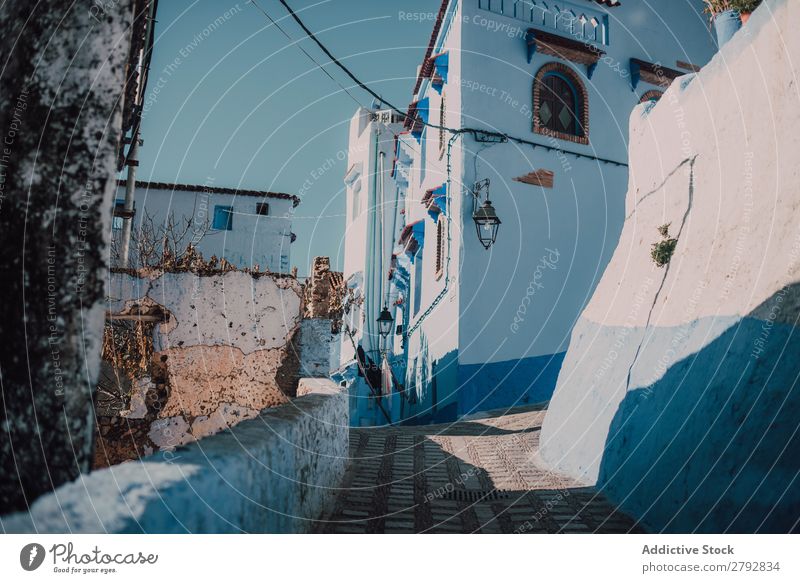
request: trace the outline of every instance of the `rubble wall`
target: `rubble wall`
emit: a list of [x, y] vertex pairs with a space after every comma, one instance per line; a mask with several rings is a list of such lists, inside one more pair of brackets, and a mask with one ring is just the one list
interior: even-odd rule
[[128, 409], [101, 422], [100, 434], [96, 449], [96, 467], [120, 461], [120, 457], [134, 458], [161, 449], [169, 449], [218, 432], [243, 420], [256, 417], [263, 409], [284, 404], [293, 396], [297, 385], [299, 362], [292, 340], [299, 327], [302, 288], [295, 278], [265, 274], [254, 275], [240, 270], [225, 273], [204, 275], [186, 272], [156, 274], [151, 277], [141, 277], [124, 273], [111, 273], [108, 309], [110, 314], [130, 313], [132, 306], [154, 303], [169, 314], [167, 321], [156, 326], [154, 333], [151, 375], [134, 382]]
[[[800, 416], [800, 336], [796, 327], [800, 310], [800, 228], [796, 219], [800, 203], [800, 101], [796, 67], [800, 59], [800, 39], [792, 33], [800, 23], [800, 10], [794, 1], [767, 0], [719, 54], [697, 74], [678, 78], [657, 104], [638, 105], [631, 117], [630, 179], [624, 228], [612, 260], [574, 331], [542, 431], [542, 456], [553, 468], [597, 485], [615, 502], [654, 532], [787, 532], [800, 514], [800, 491], [796, 483], [800, 444], [797, 421]], [[659, 268], [651, 257], [652, 245], [673, 238], [678, 241], [668, 265]], [[657, 228], [669, 224], [665, 238]]]

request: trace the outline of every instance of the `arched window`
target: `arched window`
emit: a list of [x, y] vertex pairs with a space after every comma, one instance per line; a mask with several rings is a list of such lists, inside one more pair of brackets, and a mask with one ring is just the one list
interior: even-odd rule
[[559, 63], [550, 63], [543, 66], [535, 77], [533, 91], [533, 130], [538, 133], [583, 144], [588, 144], [588, 95], [584, 85], [575, 73], [568, 67]]
[[657, 90], [650, 90], [643, 94], [639, 102], [640, 103], [644, 103], [650, 101], [658, 101], [662, 96], [664, 92]]

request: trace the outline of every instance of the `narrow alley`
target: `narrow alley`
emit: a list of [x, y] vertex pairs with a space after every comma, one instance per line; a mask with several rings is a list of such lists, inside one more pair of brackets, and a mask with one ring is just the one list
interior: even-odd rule
[[545, 411], [534, 406], [485, 414], [483, 418], [443, 425], [378, 428], [352, 428], [350, 432], [351, 463], [332, 512], [317, 523], [315, 531], [329, 533], [615, 533], [643, 532], [636, 523], [615, 509], [601, 494], [574, 481], [546, 471], [537, 460], [540, 430]]

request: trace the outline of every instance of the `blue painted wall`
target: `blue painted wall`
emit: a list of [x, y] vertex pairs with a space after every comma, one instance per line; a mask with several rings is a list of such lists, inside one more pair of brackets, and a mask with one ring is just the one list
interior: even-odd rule
[[480, 411], [505, 408], [545, 402], [549, 400], [554, 391], [565, 353], [525, 358], [517, 360], [463, 365], [459, 365], [459, 415], [467, 415]]

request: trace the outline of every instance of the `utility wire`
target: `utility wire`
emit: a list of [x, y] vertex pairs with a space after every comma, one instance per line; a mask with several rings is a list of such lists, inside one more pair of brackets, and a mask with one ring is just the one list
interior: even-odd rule
[[[418, 122], [425, 126], [455, 134], [469, 133], [476, 137], [480, 135], [498, 138], [504, 141], [512, 141], [519, 144], [531, 145], [535, 148], [542, 148], [548, 151], [554, 151], [589, 159], [618, 166], [627, 167], [629, 164], [550, 146], [499, 132], [474, 128], [465, 128], [457, 129], [435, 124], [416, 118], [412, 121]], [[327, 48], [302, 21], [285, 0], [279, 0], [296, 22], [308, 36], [329, 58], [337, 66], [360, 87], [379, 101], [402, 116], [404, 120], [409, 119], [409, 115], [383, 98], [364, 83], [331, 53]], [[250, 0], [254, 5], [258, 6], [254, 0]]]
[[362, 103], [345, 87], [341, 84], [311, 55], [276, 22], [255, 0], [249, 0], [277, 29], [301, 51], [320, 69], [355, 102], [360, 106], [364, 107]]
[[307, 35], [330, 59], [335, 64], [346, 74], [360, 87], [371, 95], [380, 102], [386, 105], [401, 115], [406, 117], [406, 113], [402, 111], [383, 98], [361, 81], [344, 65], [319, 41], [315, 35], [303, 22], [288, 4], [285, 0], [279, 0], [299, 26], [300, 26]]

